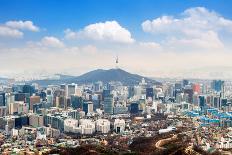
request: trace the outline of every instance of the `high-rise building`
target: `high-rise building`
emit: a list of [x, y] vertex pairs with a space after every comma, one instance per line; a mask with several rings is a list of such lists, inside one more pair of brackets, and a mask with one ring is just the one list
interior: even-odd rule
[[105, 133], [105, 134], [109, 132], [110, 130], [110, 121], [107, 119], [98, 119], [96, 122], [96, 131], [98, 132]]
[[8, 107], [11, 102], [12, 104], [15, 100], [15, 95], [12, 93], [8, 93], [6, 96], [6, 106]]
[[34, 113], [37, 113], [39, 110], [40, 109], [43, 107], [43, 103], [42, 102], [40, 103], [36, 103], [32, 105], [32, 109]]
[[51, 125], [52, 128], [59, 129], [62, 133], [64, 130], [64, 119], [66, 119], [66, 118], [60, 115], [54, 115], [48, 114], [44, 116], [44, 125], [46, 126]]
[[20, 101], [27, 102], [27, 104], [30, 97], [30, 94], [26, 93], [15, 93], [15, 101]]
[[94, 111], [98, 108], [100, 108], [100, 98], [101, 98], [100, 94], [93, 94], [92, 97], [92, 99]]
[[132, 102], [130, 106], [130, 112], [133, 114], [137, 114], [139, 111], [139, 104], [136, 102]]
[[9, 114], [13, 115], [16, 114], [24, 114], [28, 113], [28, 108], [27, 104], [22, 101], [16, 101], [14, 102], [9, 104], [8, 111], [9, 109]]
[[193, 92], [194, 94], [193, 89], [189, 89], [185, 88], [184, 91], [185, 94], [188, 94], [188, 100], [186, 102], [192, 103], [193, 101]]
[[67, 103], [67, 98], [64, 96], [57, 96], [56, 99], [56, 105], [55, 103], [56, 107], [62, 108], [66, 108], [67, 106], [66, 107]]
[[182, 87], [180, 83], [175, 83], [175, 90], [181, 90]]
[[73, 119], [67, 118], [69, 119], [65, 119], [64, 122], [64, 132], [70, 133], [68, 132], [72, 133], [76, 133], [75, 132], [76, 127], [78, 127], [78, 120], [74, 119]]
[[102, 97], [103, 101], [105, 97], [110, 95], [110, 90], [108, 89], [104, 89], [102, 95]]
[[0, 106], [5, 106], [6, 105], [6, 101], [5, 94], [4, 92], [0, 92]]
[[140, 83], [139, 82], [139, 86], [141, 89], [141, 94], [144, 95], [146, 94], [146, 90], [147, 84], [144, 78], [143, 77]]
[[90, 101], [86, 101], [88, 102], [84, 102], [83, 105], [83, 111], [86, 113], [84, 114], [91, 113], [93, 112], [93, 103]]
[[29, 85], [24, 85], [23, 88], [23, 93], [27, 93], [31, 95], [30, 96], [34, 93], [35, 93], [35, 88], [33, 86]]
[[74, 95], [75, 94], [76, 86], [75, 84], [70, 84], [68, 85], [67, 86], [67, 97], [69, 97], [70, 99], [71, 95]]
[[227, 105], [228, 101], [226, 98], [222, 98], [221, 101], [221, 106], [224, 107], [228, 106], [228, 103]]
[[63, 97], [64, 99], [65, 95], [65, 90], [61, 89], [58, 89], [54, 91], [53, 94], [53, 106], [56, 106], [54, 107], [58, 106], [59, 102], [58, 99], [59, 101], [59, 97]]
[[153, 89], [154, 88], [146, 88], [146, 99], [151, 98], [153, 99], [154, 94]]
[[34, 127], [40, 127], [44, 125], [44, 119], [42, 115], [35, 114], [31, 114], [30, 116], [29, 114], [29, 125], [33, 126]]
[[222, 92], [224, 88], [224, 81], [220, 80], [213, 80], [211, 84], [212, 89], [218, 92]]
[[61, 84], [60, 86], [60, 90], [61, 88], [65, 93], [66, 94], [67, 87], [66, 84]]
[[104, 112], [107, 114], [113, 114], [113, 110], [114, 104], [113, 95], [111, 94], [112, 95], [105, 96], [104, 99]]
[[94, 90], [95, 92], [99, 92], [102, 91], [103, 85], [104, 84], [100, 81], [99, 81], [95, 83], [94, 84]]
[[46, 96], [47, 96], [46, 92], [42, 91], [38, 93], [38, 96], [41, 96], [39, 97], [43, 100], [41, 101], [46, 101]]
[[205, 105], [205, 96], [199, 96], [199, 105], [201, 108], [205, 107], [206, 103]]
[[29, 117], [26, 115], [23, 115], [15, 117], [15, 128], [22, 128], [22, 126], [28, 126], [29, 124]]
[[182, 82], [183, 84], [183, 88], [187, 85], [189, 85], [189, 80], [185, 79], [184, 78]]
[[219, 109], [220, 107], [220, 97], [214, 97], [213, 99], [213, 103], [214, 107]]
[[2, 117], [6, 116], [7, 112], [7, 110], [6, 106], [0, 106], [0, 117]]
[[74, 119], [78, 119], [77, 120], [85, 116], [85, 111], [83, 116], [82, 113], [84, 111], [73, 110], [69, 110], [68, 115], [69, 116]]
[[83, 101], [82, 97], [81, 97], [75, 95], [71, 95], [71, 106], [75, 109], [84, 107], [83, 106]]
[[31, 96], [30, 98], [30, 102], [29, 109], [32, 110], [33, 110], [33, 105], [39, 103], [40, 103], [40, 96]]
[[128, 98], [130, 98], [134, 96], [135, 94], [134, 90], [134, 86], [129, 86], [128, 89]]
[[195, 93], [196, 91], [196, 93], [200, 94], [201, 90], [200, 88], [201, 88], [200, 84], [195, 83], [195, 84], [192, 85], [193, 92]]
[[114, 124], [114, 131], [115, 129], [116, 133], [120, 133], [124, 131], [125, 129], [125, 120], [121, 119], [115, 119]]

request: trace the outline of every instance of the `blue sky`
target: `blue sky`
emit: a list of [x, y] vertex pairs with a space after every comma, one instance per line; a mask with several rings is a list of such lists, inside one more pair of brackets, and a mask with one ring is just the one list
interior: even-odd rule
[[[232, 41], [232, 1], [228, 0], [137, 0], [71, 0], [67, 1], [63, 0], [55, 1], [57, 0], [0, 0], [0, 65], [5, 67], [0, 74], [12, 76], [16, 69], [18, 74], [23, 73], [34, 74], [34, 72], [38, 73], [64, 73], [77, 75], [96, 68], [110, 68], [114, 67], [114, 59], [115, 55], [119, 55], [122, 68], [134, 72], [152, 76], [173, 76], [173, 72], [182, 74], [184, 71], [193, 69], [217, 66], [222, 67], [232, 67], [231, 63], [222, 60], [232, 58], [230, 42]], [[141, 62], [139, 67], [135, 65], [135, 61]], [[56, 66], [61, 62], [64, 64], [58, 68]], [[21, 66], [14, 62], [21, 61]], [[214, 60], [218, 58], [220, 61]]]
[[227, 18], [232, 18], [232, 1], [228, 0], [170, 0], [107, 0], [71, 0], [67, 1], [63, 0], [34, 0], [30, 1], [26, 0], [1, 0], [0, 4], [0, 22], [4, 22], [10, 20], [30, 20], [41, 27], [47, 30], [47, 33], [53, 35], [62, 36], [63, 29], [68, 28], [79, 29], [89, 24], [98, 22], [102, 22], [110, 20], [115, 20], [128, 29], [133, 33], [133, 35], [139, 39], [144, 37], [144, 35], [141, 35], [142, 31], [141, 26], [141, 22], [147, 19], [151, 19], [156, 18], [162, 15], [177, 15], [184, 10], [191, 7], [196, 7], [200, 6], [208, 8], [210, 10], [214, 10], [222, 15]]

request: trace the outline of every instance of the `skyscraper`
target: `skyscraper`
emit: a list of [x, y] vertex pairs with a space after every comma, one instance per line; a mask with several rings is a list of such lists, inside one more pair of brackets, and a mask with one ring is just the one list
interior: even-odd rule
[[33, 105], [39, 103], [40, 103], [40, 96], [31, 96], [30, 99], [30, 104], [29, 109], [32, 110], [33, 110]]
[[103, 85], [104, 84], [100, 81], [96, 82], [94, 84], [94, 90], [95, 92], [99, 92], [102, 91]]
[[29, 85], [24, 85], [23, 88], [23, 93], [29, 93], [30, 95], [31, 96], [34, 92], [35, 94], [35, 88], [33, 86]]
[[146, 99], [150, 98], [149, 97], [153, 99], [154, 94], [153, 89], [154, 88], [146, 88]]
[[187, 79], [183, 79], [182, 84], [183, 82], [183, 87], [184, 87], [189, 84], [189, 81]]
[[104, 112], [107, 114], [113, 114], [113, 109], [114, 105], [113, 101], [114, 103], [113, 99], [113, 95], [111, 94], [109, 95], [104, 97]]
[[102, 97], [103, 101], [105, 97], [110, 95], [110, 90], [108, 89], [104, 89], [102, 95]]
[[83, 106], [83, 101], [82, 97], [77, 96], [75, 95], [71, 95], [71, 107], [72, 105], [73, 109], [82, 108]]
[[199, 106], [202, 108], [206, 107], [205, 106], [205, 96], [199, 96]]
[[67, 87], [67, 97], [69, 97], [70, 98], [72, 94], [73, 96], [75, 93], [76, 85], [74, 84], [69, 84]]
[[139, 104], [137, 102], [133, 102], [132, 104], [131, 102], [130, 108], [130, 112], [133, 114], [135, 114], [139, 112]]
[[6, 105], [5, 94], [6, 93], [0, 92], [0, 106], [5, 106]]
[[199, 94], [200, 94], [200, 85], [196, 83], [192, 85], [193, 92], [195, 92]]
[[194, 94], [193, 89], [184, 89], [184, 93], [187, 94], [188, 94], [188, 101], [186, 102], [192, 103], [193, 101], [193, 92]]
[[211, 84], [212, 89], [218, 92], [222, 92], [224, 88], [224, 81], [220, 80], [213, 80]]
[[90, 101], [86, 102], [84, 102], [83, 105], [83, 110], [85, 113], [85, 114], [93, 112], [93, 103]]

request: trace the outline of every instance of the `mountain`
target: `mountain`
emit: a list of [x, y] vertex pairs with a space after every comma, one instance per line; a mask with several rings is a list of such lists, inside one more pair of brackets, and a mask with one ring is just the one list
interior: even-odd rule
[[63, 80], [68, 79], [75, 78], [75, 76], [68, 75], [60, 74], [56, 74], [54, 75], [58, 77], [58, 79], [62, 79]]
[[76, 79], [78, 82], [85, 83], [100, 81], [106, 82], [115, 81], [119, 81], [125, 84], [133, 84], [138, 83], [140, 82], [142, 78], [146, 78], [144, 79], [149, 82], [155, 82], [152, 80], [147, 78], [136, 74], [132, 74], [121, 69], [112, 69], [106, 70], [98, 69], [84, 74], [80, 76]]
[[0, 76], [0, 80], [9, 80], [7, 78], [1, 77]]
[[4, 83], [8, 82], [9, 79], [8, 78], [0, 77], [0, 83]]
[[99, 81], [101, 81], [105, 83], [112, 81], [119, 81], [121, 82], [125, 85], [131, 85], [138, 84], [141, 80], [143, 78], [149, 83], [157, 83], [156, 81], [136, 74], [132, 74], [128, 72], [121, 69], [110, 69], [108, 70], [98, 69], [86, 73], [82, 75], [74, 77], [75, 76], [70, 76], [62, 75], [61, 74], [59, 79], [50, 79], [31, 81], [39, 84], [43, 86], [51, 84], [73, 83], [81, 84], [86, 83], [91, 83]]

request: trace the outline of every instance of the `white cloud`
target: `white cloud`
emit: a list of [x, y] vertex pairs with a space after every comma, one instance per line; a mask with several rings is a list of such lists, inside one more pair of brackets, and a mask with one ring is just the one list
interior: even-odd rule
[[140, 42], [139, 45], [144, 48], [155, 49], [161, 49], [161, 45], [159, 43], [153, 42]]
[[122, 43], [130, 43], [134, 42], [134, 40], [131, 35], [131, 34], [127, 29], [122, 27], [117, 21], [107, 21], [103, 23], [102, 22], [88, 25], [89, 26], [83, 27], [85, 28], [77, 32], [67, 29], [65, 31], [65, 38], [71, 39], [78, 38], [84, 38], [99, 41], [106, 41]]
[[200, 34], [199, 37], [189, 38], [182, 38], [176, 39], [178, 38], [172, 38], [168, 39], [165, 45], [174, 49], [177, 51], [177, 50], [182, 51], [180, 50], [190, 51], [203, 50], [201, 49], [208, 50], [219, 50], [224, 48], [224, 46], [223, 42], [219, 39], [218, 34], [213, 31], [207, 31], [207, 32]]
[[35, 26], [32, 21], [23, 21], [19, 20], [21, 21], [10, 21], [6, 22], [6, 26], [16, 29], [28, 30], [36, 32], [39, 31], [39, 27]]
[[68, 30], [67, 28], [64, 32], [65, 34], [65, 38], [68, 39], [77, 39], [78, 35], [78, 32], [75, 32], [68, 28]]
[[203, 7], [196, 7], [185, 10], [178, 19], [172, 16], [162, 16], [153, 20], [147, 20], [142, 23], [142, 27], [144, 32], [151, 33], [155, 35], [161, 35], [165, 36], [168, 42], [170, 43], [170, 37], [171, 41], [175, 40], [180, 43], [191, 45], [190, 47], [208, 48], [223, 47], [223, 43], [220, 38], [219, 35], [222, 31], [227, 32], [232, 32], [232, 20], [226, 19], [220, 15], [213, 11], [210, 11]]
[[225, 30], [230, 30], [232, 33], [232, 20], [225, 19], [225, 18], [213, 11], [210, 11], [203, 7], [194, 7], [196, 8], [191, 8], [186, 10], [182, 13], [180, 18], [175, 18], [171, 16], [163, 16], [155, 19], [151, 21], [152, 20], [147, 20], [142, 23], [142, 27], [145, 32], [147, 32], [157, 34], [164, 33], [162, 34], [179, 33], [189, 35], [194, 34], [192, 33], [189, 34], [189, 32], [195, 31], [193, 32], [206, 30], [206, 31], [210, 30], [214, 31]]
[[5, 26], [0, 26], [0, 36], [5, 37], [19, 38], [23, 37], [23, 32], [19, 31], [20, 30], [10, 28]]
[[[175, 20], [171, 17], [167, 16], [162, 16], [162, 17], [152, 20], [154, 21], [147, 20], [142, 23], [142, 27], [145, 32], [156, 33], [165, 33], [169, 31], [174, 31], [172, 30], [171, 30], [173, 28], [169, 26], [175, 22], [179, 20]], [[170, 29], [168, 27], [172, 28]]]
[[44, 36], [46, 37], [42, 38], [40, 43], [42, 44], [40, 45], [51, 47], [56, 47], [61, 48], [59, 47], [64, 47], [64, 43], [57, 38], [52, 36]]

